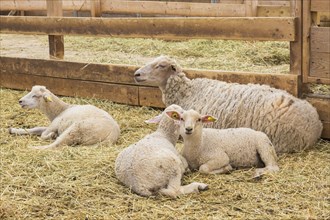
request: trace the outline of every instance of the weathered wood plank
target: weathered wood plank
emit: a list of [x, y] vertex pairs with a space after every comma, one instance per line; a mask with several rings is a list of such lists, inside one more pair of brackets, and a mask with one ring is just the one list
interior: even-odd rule
[[322, 96], [312, 95], [308, 95], [306, 98], [306, 100], [312, 104], [317, 110], [320, 117], [320, 120], [330, 122], [330, 96]]
[[311, 41], [311, 51], [316, 52], [321, 52], [330, 53], [330, 27], [312, 27], [311, 30], [311, 37], [310, 35]]
[[330, 79], [330, 53], [325, 53], [311, 52], [310, 63], [310, 76], [315, 76], [317, 77]]
[[141, 86], [140, 88], [139, 86], [139, 101], [140, 105], [144, 106], [148, 106], [155, 107], [164, 108], [165, 106], [162, 101], [162, 94], [159, 88], [155, 87], [145, 87]]
[[288, 6], [278, 6], [274, 5], [266, 6], [259, 5], [257, 8], [257, 16], [260, 17], [289, 17], [290, 15], [290, 7]]
[[[114, 65], [104, 64], [86, 63], [52, 60], [22, 58], [0, 57], [0, 61], [2, 65], [1, 70], [9, 73], [26, 74], [64, 78], [86, 80], [102, 82], [125, 84], [135, 84], [133, 77], [133, 73], [140, 67], [125, 65]], [[184, 70], [189, 78], [195, 78], [199, 77], [220, 80], [228, 82], [247, 84], [248, 83], [253, 83], [266, 84], [276, 88], [283, 89], [296, 96], [298, 95], [298, 90], [299, 76], [290, 74], [267, 74], [243, 72], [234, 72], [213, 70], [191, 69], [184, 69]]]
[[[228, 2], [217, 4], [203, 3], [181, 2], [140, 1], [103, 0], [99, 0], [65, 0], [63, 3], [63, 9], [66, 10], [86, 11], [91, 10], [92, 16], [96, 15], [94, 11], [99, 15], [103, 12], [114, 13], [133, 14], [138, 13], [152, 15], [158, 14], [165, 15], [193, 16], [214, 17], [222, 16], [229, 17], [245, 16], [245, 6], [242, 4], [232, 4], [235, 2]], [[31, 0], [29, 1], [7, 1], [1, 2], [1, 10], [23, 10], [27, 11], [38, 10], [46, 10], [46, 5], [44, 1], [36, 0]]]
[[323, 130], [321, 136], [322, 138], [326, 139], [330, 139], [330, 122], [326, 122], [324, 121], [322, 122], [323, 124]]
[[302, 64], [301, 62], [302, 70], [302, 79], [303, 83], [309, 83], [311, 79], [309, 78], [310, 68], [310, 32], [311, 28], [312, 20], [310, 9], [311, 0], [306, 0], [302, 2], [303, 11], [302, 12], [303, 16], [302, 25], [303, 25], [302, 32]]
[[311, 3], [311, 11], [323, 11], [327, 12], [325, 11], [330, 11], [330, 7], [329, 0], [312, 0]]
[[306, 98], [306, 100], [312, 104], [317, 110], [321, 120], [323, 124], [323, 129], [321, 137], [323, 138], [330, 139], [330, 96], [309, 94]]
[[290, 0], [290, 13], [292, 17], [296, 17], [296, 23], [297, 21], [296, 30], [296, 41], [292, 42], [290, 42], [290, 72], [291, 74], [302, 75], [302, 64], [301, 66], [302, 60], [302, 10], [302, 2], [299, 0]]
[[259, 1], [259, 5], [267, 5], [268, 7], [268, 5], [272, 6], [270, 5], [281, 6], [290, 6], [290, 0], [259, 0], [258, 3]]
[[66, 79], [49, 77], [32, 75], [12, 73], [1, 71], [0, 74], [1, 78], [0, 85], [1, 86], [9, 88], [26, 90], [30, 90], [33, 85], [44, 85], [56, 94], [58, 95], [73, 96], [95, 98], [106, 99], [110, 100], [114, 102], [133, 105], [138, 105], [138, 87], [134, 86], [113, 84], [104, 83], [78, 80]]
[[307, 76], [307, 80], [305, 80], [309, 83], [325, 84], [326, 84], [330, 85], [330, 79], [328, 78], [324, 78], [313, 76]]
[[112, 65], [104, 64], [88, 63], [54, 60], [36, 59], [22, 58], [6, 57], [0, 56], [1, 70], [11, 73], [36, 75], [53, 77], [73, 79], [91, 81], [112, 83], [129, 84], [135, 84], [133, 74], [137, 69], [139, 67], [127, 65]]
[[[16, 10], [19, 11], [21, 10], [26, 11], [42, 11], [47, 10], [46, 1], [36, 0], [22, 0], [18, 1], [10, 0], [1, 0], [1, 10], [4, 11]], [[89, 11], [91, 7], [90, 2], [91, 1], [81, 0], [63, 0], [62, 10], [75, 11]]]
[[245, 15], [245, 6], [236, 4], [218, 4], [202, 3], [180, 2], [170, 2], [148, 1], [133, 1], [107, 0], [101, 2], [101, 7], [103, 12], [116, 13], [132, 14], [138, 13], [143, 14], [154, 15], [158, 14], [165, 15], [194, 16], [211, 17], [237, 17]]
[[101, 1], [99, 0], [89, 0], [91, 5], [91, 16], [94, 17], [100, 17], [102, 13], [101, 5]]
[[[64, 39], [63, 35], [50, 35], [48, 36], [49, 46], [49, 52], [50, 58], [63, 59], [64, 57]], [[62, 0], [47, 0], [47, 16], [56, 16], [61, 17], [63, 16], [62, 5]]]
[[248, 17], [256, 17], [257, 15], [257, 10], [258, 0], [245, 0], [245, 13], [246, 11], [245, 16]]
[[226, 39], [249, 40], [291, 41], [295, 41], [295, 18], [199, 18], [105, 18], [70, 18], [66, 17], [62, 18], [26, 17], [19, 16], [15, 17], [0, 16], [0, 23], [1, 21], [0, 31], [4, 33], [41, 34], [55, 35], [59, 34], [70, 35], [90, 35], [103, 36], [126, 37], [143, 37], [169, 39], [192, 39], [196, 38], [211, 39]]

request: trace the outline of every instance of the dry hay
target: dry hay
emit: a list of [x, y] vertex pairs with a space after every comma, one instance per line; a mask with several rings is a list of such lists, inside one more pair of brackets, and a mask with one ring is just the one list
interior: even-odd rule
[[48, 121], [41, 113], [35, 110], [25, 110], [20, 108], [16, 101], [26, 93], [7, 89], [0, 89], [1, 107], [1, 139], [0, 146], [1, 150], [0, 185], [0, 219], [43, 219], [47, 218], [62, 219], [239, 219], [329, 219], [330, 213], [329, 201], [330, 149], [330, 142], [321, 141], [310, 151], [301, 153], [282, 156], [279, 161], [281, 170], [278, 174], [265, 176], [259, 180], [250, 179], [254, 169], [235, 171], [229, 175], [202, 175], [198, 173], [191, 173], [186, 175], [183, 180], [184, 185], [196, 180], [209, 184], [210, 189], [200, 194], [186, 195], [176, 199], [171, 199], [160, 196], [145, 198], [132, 193], [116, 179], [114, 172], [114, 161], [119, 152], [130, 144], [135, 142], [148, 133], [152, 132], [157, 127], [145, 124], [144, 120], [158, 114], [160, 110], [144, 107], [137, 107], [115, 104], [108, 101], [94, 99], [62, 98], [67, 102], [80, 104], [91, 103], [111, 113], [118, 121], [122, 129], [122, 135], [116, 145], [111, 147], [102, 145], [90, 147], [83, 146], [75, 147], [66, 147], [60, 150], [41, 151], [29, 149], [28, 146], [33, 146], [48, 143], [35, 136], [14, 136], [7, 133], [7, 127], [31, 127], [39, 125], [47, 125]]

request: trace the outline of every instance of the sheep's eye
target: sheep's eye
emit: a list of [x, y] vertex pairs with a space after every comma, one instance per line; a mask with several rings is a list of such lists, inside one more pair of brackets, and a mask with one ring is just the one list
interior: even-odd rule
[[182, 118], [179, 119], [182, 121], [184, 121], [184, 119]]
[[200, 122], [201, 121], [200, 117], [197, 121], [198, 122]]
[[165, 65], [160, 64], [156, 67], [159, 68], [165, 68], [167, 66]]
[[39, 98], [41, 96], [36, 95], [33, 95], [32, 98]]

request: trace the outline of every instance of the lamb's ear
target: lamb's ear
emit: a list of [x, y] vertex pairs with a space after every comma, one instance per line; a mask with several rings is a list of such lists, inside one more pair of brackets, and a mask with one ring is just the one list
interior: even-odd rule
[[171, 63], [171, 68], [174, 72], [178, 74], [178, 73], [182, 72], [182, 70], [180, 66], [174, 61], [172, 62]]
[[180, 113], [179, 113], [175, 111], [167, 111], [166, 113], [171, 119], [179, 121], [181, 118]]
[[157, 116], [156, 116], [153, 118], [146, 120], [145, 123], [152, 124], [157, 124], [161, 121], [162, 117], [162, 114], [161, 114]]
[[52, 98], [50, 94], [45, 94], [44, 93], [43, 98], [46, 102], [53, 102]]
[[210, 115], [205, 115], [201, 117], [202, 122], [205, 123], [211, 123], [217, 121], [217, 118], [214, 117]]

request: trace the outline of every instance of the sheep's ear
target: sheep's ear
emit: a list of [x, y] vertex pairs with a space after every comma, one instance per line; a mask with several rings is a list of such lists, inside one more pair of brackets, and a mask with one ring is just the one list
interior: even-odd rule
[[214, 117], [210, 115], [205, 115], [201, 117], [202, 122], [205, 123], [211, 123], [217, 121], [217, 118]]
[[145, 123], [152, 124], [157, 124], [161, 121], [162, 117], [162, 114], [161, 114], [157, 116], [156, 116], [153, 118], [146, 120]]
[[52, 97], [48, 94], [44, 94], [43, 97], [46, 102], [53, 102]]
[[167, 111], [166, 114], [171, 118], [175, 120], [180, 120], [181, 118], [180, 114], [178, 112], [174, 111]]

